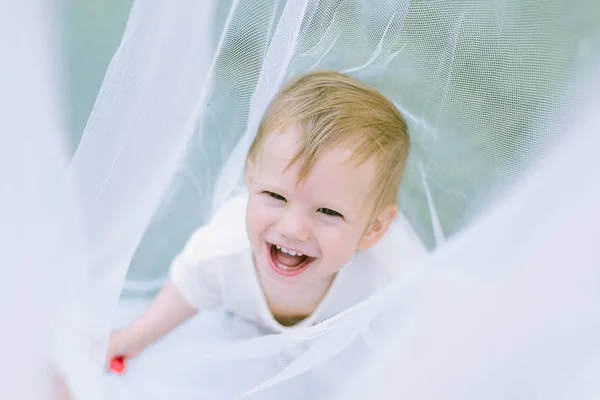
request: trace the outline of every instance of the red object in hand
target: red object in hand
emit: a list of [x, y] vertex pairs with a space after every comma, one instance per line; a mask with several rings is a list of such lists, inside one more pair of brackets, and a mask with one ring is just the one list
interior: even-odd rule
[[114, 357], [111, 361], [110, 365], [109, 370], [117, 374], [122, 374], [125, 369], [125, 360], [123, 356], [117, 356], [119, 357]]

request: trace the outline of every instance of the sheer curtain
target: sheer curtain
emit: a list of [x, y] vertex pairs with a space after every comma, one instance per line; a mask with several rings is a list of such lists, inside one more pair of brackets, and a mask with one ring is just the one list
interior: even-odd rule
[[[585, 70], [597, 67], [600, 8], [591, 2], [531, 2], [302, 0], [213, 2], [148, 0], [135, 2], [120, 46], [113, 58], [74, 157], [65, 160], [53, 68], [56, 49], [46, 40], [45, 9], [27, 5], [4, 7], [12, 12], [1, 14], [7, 58], [2, 71], [2, 123], [0, 171], [7, 195], [2, 198], [2, 251], [8, 266], [2, 309], [19, 332], [1, 341], [8, 351], [20, 352], [8, 343], [28, 343], [23, 332], [33, 335], [31, 342], [50, 344], [51, 358], [77, 398], [283, 398], [332, 397], [343, 393], [420, 398], [478, 398], [499, 394], [567, 398], [570, 393], [592, 393], [598, 328], [597, 259], [591, 239], [597, 236], [597, 163], [590, 153], [595, 147], [597, 124], [582, 125], [582, 89], [590, 86]], [[413, 147], [399, 201], [404, 216], [381, 247], [381, 254], [405, 270], [388, 289], [323, 324], [290, 334], [264, 336], [257, 328], [217, 311], [202, 314], [134, 361], [126, 377], [102, 376], [104, 346], [118, 308], [124, 322], [138, 311], [117, 306], [123, 286], [135, 294], [160, 287], [170, 262], [194, 228], [206, 222], [221, 203], [240, 189], [244, 158], [266, 104], [287, 78], [313, 69], [334, 69], [350, 74], [379, 89], [395, 103], [409, 121]], [[8, 39], [18, 32], [31, 32], [35, 40], [23, 45]], [[47, 348], [42, 345], [21, 361], [34, 360]], [[12, 303], [32, 312], [13, 313]], [[54, 311], [47, 320], [41, 316], [50, 305]], [[432, 252], [421, 263], [423, 246]]]

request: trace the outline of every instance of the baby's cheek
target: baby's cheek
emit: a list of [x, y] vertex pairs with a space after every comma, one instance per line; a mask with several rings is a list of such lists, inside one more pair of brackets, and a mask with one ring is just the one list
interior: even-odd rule
[[251, 200], [249, 200], [246, 216], [246, 220], [247, 230], [249, 234], [256, 234], [258, 229], [258, 225], [259, 217], [258, 219], [259, 211], [255, 203]]
[[332, 261], [335, 260], [335, 264], [344, 264], [351, 258], [355, 251], [356, 247], [356, 239], [352, 235], [344, 234], [327, 237], [327, 247], [329, 251], [329, 256], [331, 257]]
[[274, 218], [273, 217], [266, 207], [258, 201], [250, 202], [247, 212], [247, 222], [249, 231], [255, 234], [259, 234], [267, 228], [271, 224], [270, 220]]

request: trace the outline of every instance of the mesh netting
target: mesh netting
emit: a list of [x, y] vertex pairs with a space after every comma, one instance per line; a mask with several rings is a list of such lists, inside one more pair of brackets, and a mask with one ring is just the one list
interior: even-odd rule
[[[23, 228], [18, 235], [3, 227], [7, 259], [28, 266], [59, 266], [47, 293], [30, 284], [33, 300], [56, 307], [51, 354], [76, 398], [177, 399], [220, 398], [332, 398], [347, 393], [360, 399], [388, 389], [409, 398], [518, 398], [564, 398], [594, 385], [600, 335], [597, 258], [591, 250], [600, 225], [593, 207], [598, 198], [598, 167], [592, 163], [598, 125], [577, 126], [588, 134], [560, 158], [547, 158], [571, 139], [572, 126], [580, 107], [580, 89], [589, 85], [582, 72], [598, 55], [600, 8], [591, 2], [531, 1], [403, 1], [313, 0], [209, 2], [181, 0], [135, 2], [121, 44], [110, 65], [92, 113], [62, 184], [47, 184], [44, 173], [54, 172], [51, 183], [63, 176], [64, 154], [51, 146], [35, 147], [45, 120], [59, 138], [53, 107], [39, 103], [40, 122], [21, 127], [31, 135], [3, 136], [2, 176], [28, 178], [30, 185], [2, 200], [7, 220]], [[265, 108], [284, 82], [300, 73], [320, 69], [340, 70], [378, 89], [395, 103], [409, 123], [412, 148], [399, 202], [404, 217], [381, 245], [381, 256], [407, 269], [390, 286], [338, 315], [319, 324], [272, 336], [255, 324], [216, 310], [201, 314], [132, 361], [126, 377], [103, 376], [105, 343], [118, 308], [118, 324], [128, 323], [146, 305], [148, 298], [118, 302], [124, 283], [130, 294], [160, 288], [171, 262], [195, 228], [208, 222], [220, 205], [244, 188], [241, 177], [247, 152]], [[411, 232], [434, 253], [423, 266], [398, 249]], [[22, 258], [32, 241], [44, 243], [33, 256]], [[16, 111], [2, 121], [9, 129], [19, 125]], [[37, 201], [58, 189], [60, 201]], [[545, 202], [553, 194], [553, 178], [565, 192]], [[521, 374], [510, 362], [522, 362], [528, 372]], [[36, 155], [29, 170], [25, 149]], [[35, 273], [25, 269], [15, 283]], [[43, 89], [23, 91], [32, 95], [50, 91]], [[536, 166], [544, 167], [543, 173], [533, 174]], [[7, 83], [8, 93], [20, 91]], [[24, 110], [24, 101], [12, 107]], [[8, 173], [15, 164], [19, 174]]]
[[[401, 191], [400, 206], [426, 245], [431, 248], [460, 229], [496, 195], [522, 175], [560, 138], [568, 119], [574, 84], [572, 70], [584, 55], [576, 44], [581, 35], [565, 29], [568, 5], [509, 2], [481, 4], [470, 2], [291, 2], [268, 2], [235, 2], [231, 7], [215, 50], [200, 51], [201, 45], [182, 41], [205, 12], [206, 5], [168, 5], [169, 11], [154, 10], [155, 5], [139, 4], [133, 15], [160, 15], [159, 21], [131, 20], [123, 43], [106, 78], [113, 86], [105, 85], [98, 103], [110, 102], [107, 111], [91, 117], [87, 132], [129, 132], [127, 136], [158, 134], [180, 141], [177, 163], [169, 177], [169, 187], [161, 190], [161, 204], [134, 257], [129, 277], [135, 281], [160, 278], [193, 229], [206, 221], [214, 207], [234, 190], [245, 153], [267, 102], [283, 81], [301, 72], [317, 69], [331, 69], [347, 72], [378, 89], [395, 102], [409, 122], [413, 144], [406, 180]], [[142, 99], [147, 106], [132, 114], [128, 111], [133, 97]], [[113, 106], [124, 116], [122, 121], [111, 111]], [[151, 79], [149, 73], [161, 75], [161, 83]], [[181, 18], [177, 7], [186, 8], [186, 18]], [[166, 116], [162, 106], [179, 113]], [[127, 153], [110, 153], [115, 160]], [[85, 137], [80, 152], [87, 148]], [[180, 128], [172, 127], [175, 117]], [[128, 91], [148, 90], [143, 94]], [[199, 40], [200, 33], [189, 36]]]

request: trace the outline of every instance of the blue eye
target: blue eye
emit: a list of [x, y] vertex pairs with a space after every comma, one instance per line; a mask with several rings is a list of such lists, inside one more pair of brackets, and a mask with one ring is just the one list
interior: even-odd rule
[[326, 215], [330, 216], [343, 217], [341, 214], [333, 210], [326, 208], [320, 208], [316, 211], [324, 213]]
[[282, 196], [276, 193], [268, 191], [266, 191], [264, 192], [273, 198], [282, 201], [286, 201], [286, 199]]

